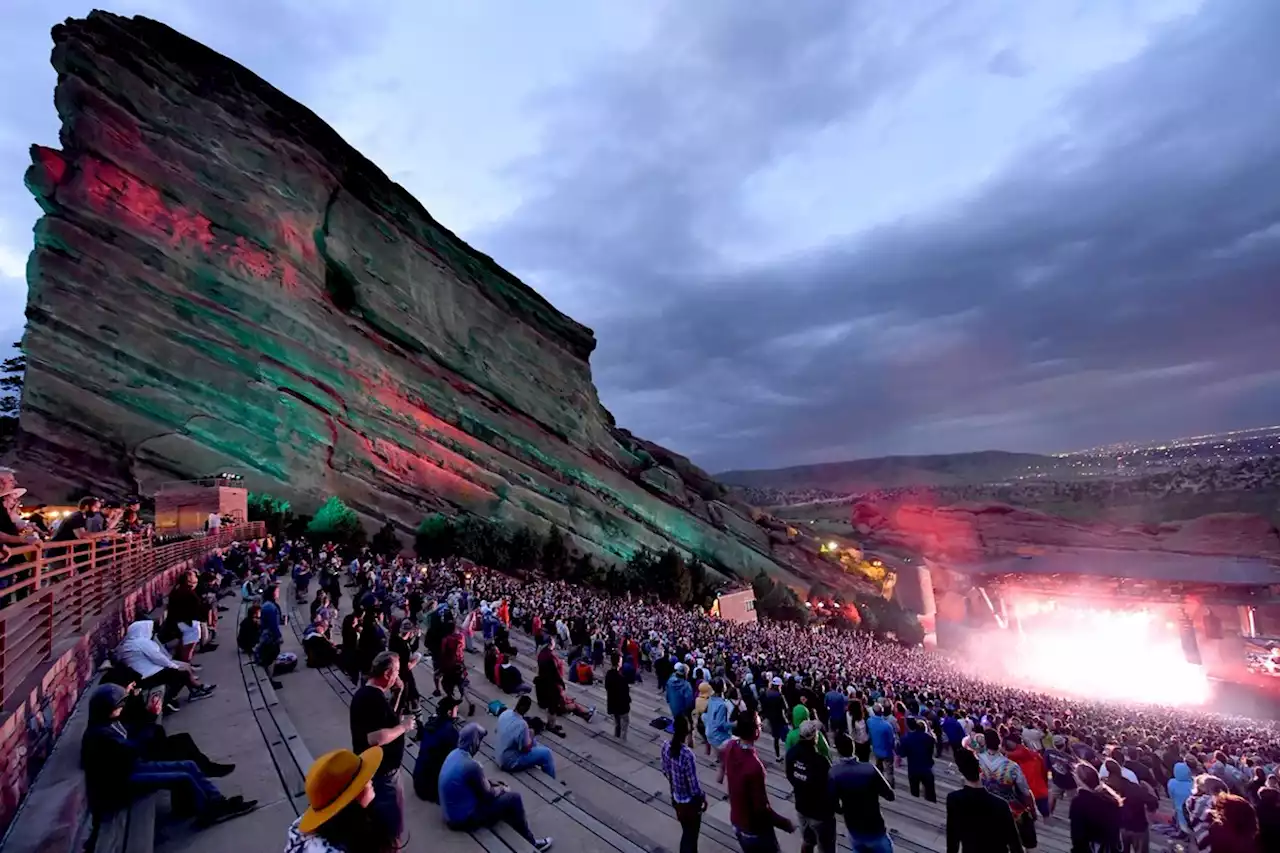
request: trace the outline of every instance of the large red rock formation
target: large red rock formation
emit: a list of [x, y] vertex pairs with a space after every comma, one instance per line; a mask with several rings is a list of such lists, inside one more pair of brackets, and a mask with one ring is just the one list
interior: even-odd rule
[[1030, 510], [994, 503], [963, 503], [941, 507], [908, 503], [883, 505], [859, 501], [852, 506], [851, 521], [857, 533], [883, 545], [896, 545], [936, 559], [966, 562], [994, 556], [1050, 550], [1092, 548], [1260, 558], [1280, 561], [1280, 533], [1265, 517], [1240, 514], [1222, 514], [1156, 525], [1120, 526], [1098, 523], [1080, 523]]
[[19, 461], [28, 486], [50, 501], [83, 489], [119, 492], [228, 469], [245, 475], [248, 488], [288, 496], [303, 510], [336, 493], [370, 519], [392, 519], [411, 529], [428, 510], [463, 511], [543, 528], [558, 523], [585, 549], [619, 559], [641, 545], [677, 548], [753, 574], [761, 569], [790, 577], [770, 555], [768, 539], [710, 478], [689, 461], [619, 430], [596, 396], [589, 364], [594, 335], [431, 218], [426, 209], [313, 114], [234, 62], [156, 22], [96, 12], [54, 28], [57, 108], [62, 121], [60, 150], [35, 147], [26, 183], [44, 209], [29, 269], [28, 360]]

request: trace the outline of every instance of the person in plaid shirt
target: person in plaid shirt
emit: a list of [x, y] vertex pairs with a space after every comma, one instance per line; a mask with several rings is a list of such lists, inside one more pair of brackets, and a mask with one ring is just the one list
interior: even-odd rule
[[696, 853], [702, 817], [707, 805], [705, 796], [699, 785], [695, 755], [689, 745], [690, 729], [687, 717], [679, 716], [674, 719], [672, 739], [662, 745], [662, 769], [670, 784], [672, 802], [682, 829], [680, 853]]

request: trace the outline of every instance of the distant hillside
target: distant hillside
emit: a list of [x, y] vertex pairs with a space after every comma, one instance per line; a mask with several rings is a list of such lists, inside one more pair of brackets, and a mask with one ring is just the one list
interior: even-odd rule
[[1061, 467], [1060, 459], [1045, 455], [997, 451], [917, 456], [894, 456], [764, 470], [727, 471], [714, 478], [730, 486], [760, 489], [812, 489], [843, 493], [909, 486], [941, 486], [999, 482], [1038, 471], [1047, 473]]

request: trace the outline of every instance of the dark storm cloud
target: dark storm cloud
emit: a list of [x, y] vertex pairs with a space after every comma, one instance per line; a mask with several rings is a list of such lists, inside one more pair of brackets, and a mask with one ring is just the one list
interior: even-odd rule
[[961, 202], [745, 271], [718, 251], [716, 236], [754, 226], [742, 212], [741, 184], [798, 137], [909, 88], [930, 54], [972, 50], [974, 62], [996, 73], [1027, 72], [1025, 61], [979, 38], [981, 20], [947, 19], [961, 4], [941, 4], [914, 19], [885, 21], [848, 2], [704, 6], [671, 20], [656, 40], [665, 60], [640, 73], [645, 56], [555, 98], [547, 145], [522, 171], [536, 191], [519, 211], [481, 242], [533, 281], [570, 282], [562, 307], [594, 324], [602, 344], [593, 364], [603, 397], [624, 425], [692, 454], [709, 468], [756, 467], [851, 456], [1001, 447], [1050, 451], [1128, 438], [1158, 437], [1280, 421], [1280, 50], [1280, 3], [1217, 2], [1167, 28], [1137, 57], [1085, 81], [1063, 105], [1064, 132], [1021, 152], [1016, 161]]

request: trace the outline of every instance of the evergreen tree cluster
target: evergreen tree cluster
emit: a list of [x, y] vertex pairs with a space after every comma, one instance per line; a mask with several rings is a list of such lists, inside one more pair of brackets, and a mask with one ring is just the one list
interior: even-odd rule
[[452, 517], [437, 513], [427, 516], [419, 526], [415, 540], [415, 551], [422, 559], [442, 559], [455, 556], [464, 557], [480, 565], [515, 573], [539, 572], [547, 578], [595, 586], [615, 594], [629, 593], [688, 606], [708, 606], [714, 596], [714, 577], [705, 564], [696, 557], [687, 560], [673, 548], [658, 552], [645, 548], [640, 549], [623, 565], [598, 563], [589, 553], [573, 555], [566, 534], [556, 525], [545, 534], [527, 527], [511, 528], [501, 523], [472, 516]]

